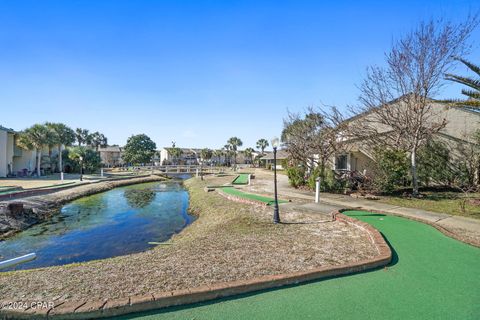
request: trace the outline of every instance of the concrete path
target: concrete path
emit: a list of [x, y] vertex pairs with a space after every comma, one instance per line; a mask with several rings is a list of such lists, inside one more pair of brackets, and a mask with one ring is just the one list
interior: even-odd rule
[[323, 193], [322, 192], [321, 197], [322, 202], [342, 206], [345, 208], [352, 208], [366, 210], [372, 210], [385, 212], [412, 218], [416, 218], [437, 224], [447, 229], [456, 228], [463, 229], [469, 232], [476, 233], [480, 236], [480, 220], [466, 217], [449, 215], [449, 214], [433, 212], [420, 209], [402, 207], [381, 203], [374, 200], [368, 200], [352, 198], [351, 196]]
[[[279, 195], [287, 198], [295, 198], [304, 200], [304, 202], [311, 202], [310, 211], [317, 211], [325, 214], [328, 210], [343, 209], [356, 209], [370, 211], [379, 211], [396, 215], [423, 220], [440, 226], [454, 233], [468, 238], [470, 242], [480, 245], [480, 220], [466, 217], [458, 216], [412, 208], [391, 205], [372, 200], [358, 199], [346, 195], [325, 193], [321, 193], [320, 197], [321, 199], [320, 204], [314, 204], [314, 192], [306, 190], [300, 190], [292, 188], [288, 182], [288, 177], [284, 175], [278, 175], [278, 191]], [[263, 170], [257, 170], [256, 174], [259, 180], [255, 179], [251, 189], [254, 192], [260, 190], [264, 192], [273, 193], [273, 173]]]

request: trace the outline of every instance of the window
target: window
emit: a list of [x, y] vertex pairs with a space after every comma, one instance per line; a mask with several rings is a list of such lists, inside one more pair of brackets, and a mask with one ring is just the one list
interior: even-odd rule
[[340, 155], [336, 156], [335, 163], [335, 169], [338, 170], [347, 170], [347, 155], [343, 154], [345, 155]]

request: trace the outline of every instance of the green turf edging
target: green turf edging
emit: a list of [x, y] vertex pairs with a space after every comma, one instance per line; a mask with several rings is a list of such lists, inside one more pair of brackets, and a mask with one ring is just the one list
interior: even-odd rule
[[[231, 187], [225, 187], [220, 189], [223, 193], [244, 199], [251, 200], [263, 203], [267, 205], [272, 205], [274, 202], [274, 198], [259, 195], [247, 193]], [[287, 203], [288, 201], [279, 199], [278, 202], [281, 203]]]
[[244, 185], [248, 184], [248, 178], [249, 174], [244, 173], [240, 173], [233, 181], [232, 184], [237, 185]]

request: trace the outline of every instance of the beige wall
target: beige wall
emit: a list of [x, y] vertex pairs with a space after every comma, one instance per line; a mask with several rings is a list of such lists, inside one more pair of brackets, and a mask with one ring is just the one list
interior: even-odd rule
[[[14, 172], [16, 172], [22, 170], [26, 168], [30, 171], [34, 170], [36, 166], [36, 152], [34, 151], [26, 150], [22, 150], [22, 156], [20, 157], [14, 157], [13, 160], [13, 164]], [[48, 150], [47, 153], [48, 155]]]
[[0, 129], [0, 177], [6, 177], [9, 172], [9, 164], [11, 166], [10, 170], [14, 170], [13, 158], [14, 152], [14, 134]]
[[472, 137], [475, 131], [480, 130], [480, 113], [469, 111], [459, 109], [459, 108], [452, 107], [450, 108], [444, 108], [447, 122], [446, 127], [442, 131], [442, 133], [447, 134], [455, 138], [469, 141], [473, 141]]
[[7, 173], [7, 167], [8, 163], [7, 156], [7, 148], [8, 134], [6, 131], [0, 130], [0, 177], [6, 177]]

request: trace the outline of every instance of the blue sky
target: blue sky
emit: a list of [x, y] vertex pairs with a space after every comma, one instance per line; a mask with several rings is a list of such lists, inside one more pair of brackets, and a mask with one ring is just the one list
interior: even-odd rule
[[[480, 7], [477, 1], [309, 1], [42, 1], [0, 0], [0, 125], [20, 130], [36, 122], [56, 121], [105, 133], [111, 143], [123, 145], [130, 135], [140, 133], [148, 134], [160, 147], [169, 145], [174, 139], [180, 147], [222, 147], [230, 136], [239, 136], [244, 142], [244, 147], [253, 146], [259, 138], [270, 138], [280, 133], [287, 110], [297, 111], [323, 103], [342, 107], [357, 103], [358, 89], [367, 65], [382, 64], [393, 39], [412, 28], [421, 20], [434, 16], [460, 21], [471, 11], [478, 11]], [[470, 59], [478, 63], [480, 54], [480, 29], [471, 36], [476, 41]], [[459, 97], [459, 86], [450, 86], [444, 90], [443, 96]]]

